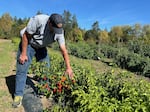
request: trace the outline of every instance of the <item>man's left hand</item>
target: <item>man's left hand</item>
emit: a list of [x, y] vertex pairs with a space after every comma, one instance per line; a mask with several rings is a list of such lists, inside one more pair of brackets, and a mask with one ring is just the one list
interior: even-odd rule
[[65, 74], [69, 75], [69, 78], [72, 79], [73, 79], [74, 75], [72, 70], [73, 69], [70, 68], [66, 69]]

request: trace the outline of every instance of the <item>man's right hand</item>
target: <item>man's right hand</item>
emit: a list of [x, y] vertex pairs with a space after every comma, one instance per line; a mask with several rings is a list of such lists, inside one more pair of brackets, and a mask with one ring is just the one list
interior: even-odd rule
[[22, 64], [26, 63], [24, 62], [28, 60], [28, 59], [27, 55], [23, 55], [21, 54], [19, 58], [19, 62]]

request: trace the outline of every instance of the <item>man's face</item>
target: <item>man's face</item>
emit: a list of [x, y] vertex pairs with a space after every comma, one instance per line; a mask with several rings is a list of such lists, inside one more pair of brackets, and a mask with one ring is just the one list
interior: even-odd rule
[[[55, 31], [54, 27], [50, 21], [49, 20], [49, 24], [50, 32], [53, 33], [55, 32], [54, 29]], [[61, 32], [62, 28], [62, 23], [58, 23], [55, 27], [59, 29], [60, 27], [60, 31], [57, 32]]]

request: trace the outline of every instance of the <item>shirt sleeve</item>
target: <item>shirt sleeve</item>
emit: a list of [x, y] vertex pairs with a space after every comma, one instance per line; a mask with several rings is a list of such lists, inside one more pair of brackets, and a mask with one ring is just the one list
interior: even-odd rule
[[36, 31], [38, 27], [38, 19], [36, 17], [32, 17], [32, 19], [31, 17], [27, 25], [26, 30], [29, 34], [34, 34]]
[[20, 32], [20, 36], [23, 37], [24, 32], [25, 34], [26, 28], [27, 27], [23, 28]]
[[60, 45], [65, 44], [64, 34], [55, 34], [55, 36], [54, 40], [57, 40], [59, 44]]

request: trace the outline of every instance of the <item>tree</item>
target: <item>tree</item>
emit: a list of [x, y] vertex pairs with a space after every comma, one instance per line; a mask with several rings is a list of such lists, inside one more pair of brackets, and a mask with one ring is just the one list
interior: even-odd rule
[[68, 11], [64, 10], [63, 16], [64, 24], [64, 29], [68, 29], [67, 30], [72, 28], [72, 24], [70, 23], [72, 23], [71, 18], [71, 13]]
[[88, 41], [92, 41], [98, 43], [99, 43], [99, 32], [100, 30], [98, 21], [97, 21], [93, 23], [92, 28], [91, 30], [86, 31], [84, 38], [84, 40]]
[[75, 15], [73, 15], [72, 20], [72, 28], [78, 28], [78, 26], [77, 19]]
[[20, 19], [22, 18], [17, 19], [17, 17], [14, 17], [13, 22], [11, 33], [11, 36], [14, 37], [19, 37], [20, 35], [20, 30], [24, 28], [29, 20], [29, 18]]
[[84, 40], [83, 39], [82, 33], [80, 29], [76, 28], [73, 28], [71, 32], [72, 32], [73, 41], [76, 42]]
[[92, 30], [99, 31], [100, 30], [99, 26], [99, 22], [97, 21], [95, 22], [94, 22], [92, 26]]
[[140, 24], [135, 24], [133, 27], [133, 40], [135, 36], [136, 39], [137, 38], [141, 37], [142, 33], [142, 29]]
[[100, 35], [99, 39], [100, 43], [108, 43], [109, 41], [109, 36], [107, 31], [105, 29], [104, 31], [100, 31]]
[[110, 32], [110, 37], [112, 38], [110, 38], [112, 42], [118, 42], [119, 43], [120, 42], [123, 35], [123, 32], [121, 27], [119, 26], [116, 26], [112, 27], [112, 28]]
[[43, 14], [42, 11], [37, 11], [36, 15], [38, 15]]
[[127, 25], [123, 26], [122, 27], [123, 34], [122, 39], [123, 42], [128, 42], [129, 40], [133, 40], [133, 32], [132, 34], [133, 31], [131, 26]]
[[89, 30], [85, 32], [84, 40], [86, 41], [91, 40], [93, 40], [94, 36], [93, 38], [93, 30]]
[[70, 12], [65, 10], [63, 14], [64, 25], [63, 26], [65, 31], [65, 35], [66, 39], [70, 39], [71, 37], [72, 21], [71, 20], [71, 13]]
[[142, 31], [144, 39], [145, 38], [146, 38], [150, 39], [150, 25], [144, 25]]
[[13, 23], [12, 18], [9, 13], [5, 13], [5, 15], [4, 13], [0, 19], [0, 37], [3, 38], [10, 38], [11, 28], [12, 30], [12, 25]]

